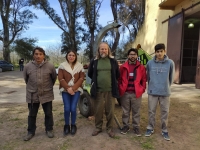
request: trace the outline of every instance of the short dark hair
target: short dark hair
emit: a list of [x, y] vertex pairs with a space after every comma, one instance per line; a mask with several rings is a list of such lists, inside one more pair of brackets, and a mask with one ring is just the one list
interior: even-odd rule
[[164, 49], [165, 51], [165, 44], [164, 43], [160, 43], [154, 46], [156, 47], [154, 48], [156, 53], [157, 50]]
[[131, 51], [135, 52], [137, 55], [138, 57], [138, 50], [134, 48], [132, 48], [128, 50], [127, 55], [129, 55]]
[[36, 50], [37, 50], [41, 52], [45, 55], [45, 53], [44, 49], [40, 47], [36, 47], [35, 49], [34, 47], [33, 54], [33, 56]]
[[70, 52], [74, 53], [76, 58], [75, 59], [73, 63], [71, 64], [75, 65], [77, 61], [77, 52], [74, 50], [68, 50], [65, 57], [67, 61], [68, 62], [69, 62], [67, 58], [67, 57]]

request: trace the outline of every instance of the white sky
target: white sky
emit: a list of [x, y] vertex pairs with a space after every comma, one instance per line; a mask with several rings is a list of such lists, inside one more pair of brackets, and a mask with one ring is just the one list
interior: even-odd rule
[[[61, 37], [60, 37], [62, 33], [61, 29], [58, 28], [48, 17], [43, 11], [33, 9], [34, 13], [38, 16], [38, 19], [35, 19], [33, 24], [29, 25], [29, 29], [21, 35], [24, 37], [33, 38], [37, 38], [38, 40], [38, 46], [44, 47], [44, 48], [49, 46], [51, 45], [55, 45], [61, 43]], [[107, 25], [109, 21], [113, 21], [112, 13], [111, 11], [110, 4], [110, 0], [103, 0], [103, 2], [100, 9], [100, 14], [99, 23], [103, 26]], [[56, 0], [50, 0], [50, 5], [55, 9], [58, 14], [61, 13], [60, 7], [58, 1]]]

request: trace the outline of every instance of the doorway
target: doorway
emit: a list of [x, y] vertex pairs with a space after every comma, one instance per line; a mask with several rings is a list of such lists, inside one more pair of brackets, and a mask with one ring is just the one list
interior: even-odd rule
[[197, 67], [198, 55], [198, 51], [200, 46], [199, 44], [200, 38], [199, 40], [200, 32], [200, 12], [197, 12], [193, 14], [188, 16], [185, 16], [184, 26], [183, 35], [182, 61], [182, 68], [181, 79], [181, 83], [193, 83], [200, 82], [200, 81], [196, 81], [197, 73]]

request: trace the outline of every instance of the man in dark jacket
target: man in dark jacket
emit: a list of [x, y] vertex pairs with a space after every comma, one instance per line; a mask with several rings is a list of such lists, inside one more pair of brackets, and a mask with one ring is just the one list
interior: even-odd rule
[[120, 100], [123, 113], [122, 116], [122, 121], [124, 126], [121, 132], [123, 134], [125, 134], [130, 130], [129, 125], [130, 113], [132, 109], [132, 121], [133, 129], [135, 133], [137, 136], [141, 136], [139, 127], [140, 119], [140, 109], [141, 105], [142, 95], [145, 91], [146, 87], [146, 70], [144, 66], [140, 64], [141, 63], [137, 60], [138, 56], [138, 50], [136, 49], [131, 48], [128, 52], [128, 59], [120, 68], [120, 76], [119, 81], [118, 83], [121, 100]]
[[40, 103], [42, 104], [43, 110], [45, 114], [45, 127], [46, 133], [49, 138], [53, 138], [54, 134], [53, 133], [53, 122], [52, 105], [52, 101], [54, 98], [53, 87], [57, 77], [56, 72], [54, 66], [45, 60], [45, 52], [42, 48], [38, 47], [36, 47], [33, 52], [33, 55], [34, 61], [32, 61], [27, 64], [24, 69], [24, 79], [26, 83], [26, 100], [28, 104], [29, 113], [28, 120], [28, 134], [24, 137], [24, 141], [28, 141], [29, 140], [35, 135], [36, 125], [36, 119]]
[[21, 71], [23, 71], [24, 65], [24, 59], [22, 57], [19, 61], [20, 72]]
[[[104, 109], [105, 107], [105, 113], [107, 121], [107, 122], [106, 126], [108, 135], [112, 138], [116, 135], [115, 134], [113, 130], [114, 114], [115, 102], [115, 98], [119, 98], [119, 92], [117, 86], [117, 81], [119, 77], [119, 69], [117, 61], [115, 60], [111, 54], [110, 48], [109, 47], [107, 43], [103, 42], [99, 44], [99, 47], [97, 53], [97, 55], [95, 59], [91, 60], [88, 71], [88, 75], [92, 80], [91, 91], [91, 95], [94, 99], [94, 105], [95, 115], [94, 113], [95, 119], [95, 127], [96, 127], [91, 136], [95, 136], [102, 132], [103, 119], [103, 115]], [[105, 106], [104, 104], [105, 101]]]

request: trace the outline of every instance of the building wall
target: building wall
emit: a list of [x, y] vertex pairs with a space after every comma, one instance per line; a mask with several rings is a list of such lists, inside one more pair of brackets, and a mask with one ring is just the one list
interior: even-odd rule
[[133, 47], [135, 47], [138, 45], [136, 44], [141, 44], [141, 47], [150, 54], [154, 52], [154, 46], [158, 43], [167, 43], [167, 30], [168, 26], [167, 22], [163, 24], [162, 25], [162, 21], [166, 20], [167, 18], [173, 14], [173, 11], [169, 10], [160, 10], [158, 5], [159, 5], [161, 1], [159, 0], [146, 0], [145, 17], [144, 23], [140, 30], [139, 31], [134, 42], [133, 43]]
[[[200, 1], [198, 0], [186, 0], [181, 3], [178, 5], [176, 7], [174, 11], [170, 10], [163, 10], [159, 9], [159, 5], [161, 2], [161, 0], [146, 0], [145, 17], [144, 23], [143, 25], [139, 31], [134, 42], [133, 43], [133, 47], [137, 47], [137, 44], [141, 44], [141, 47], [150, 54], [154, 52], [154, 46], [158, 43], [165, 43], [163, 44], [167, 45], [168, 23], [169, 22], [161, 23], [165, 20], [169, 18], [169, 16], [172, 16], [178, 13], [183, 9], [181, 8], [186, 8]], [[197, 11], [200, 9], [196, 9]], [[194, 13], [194, 9], [193, 12], [191, 13]], [[187, 13], [189, 12], [188, 10]]]

